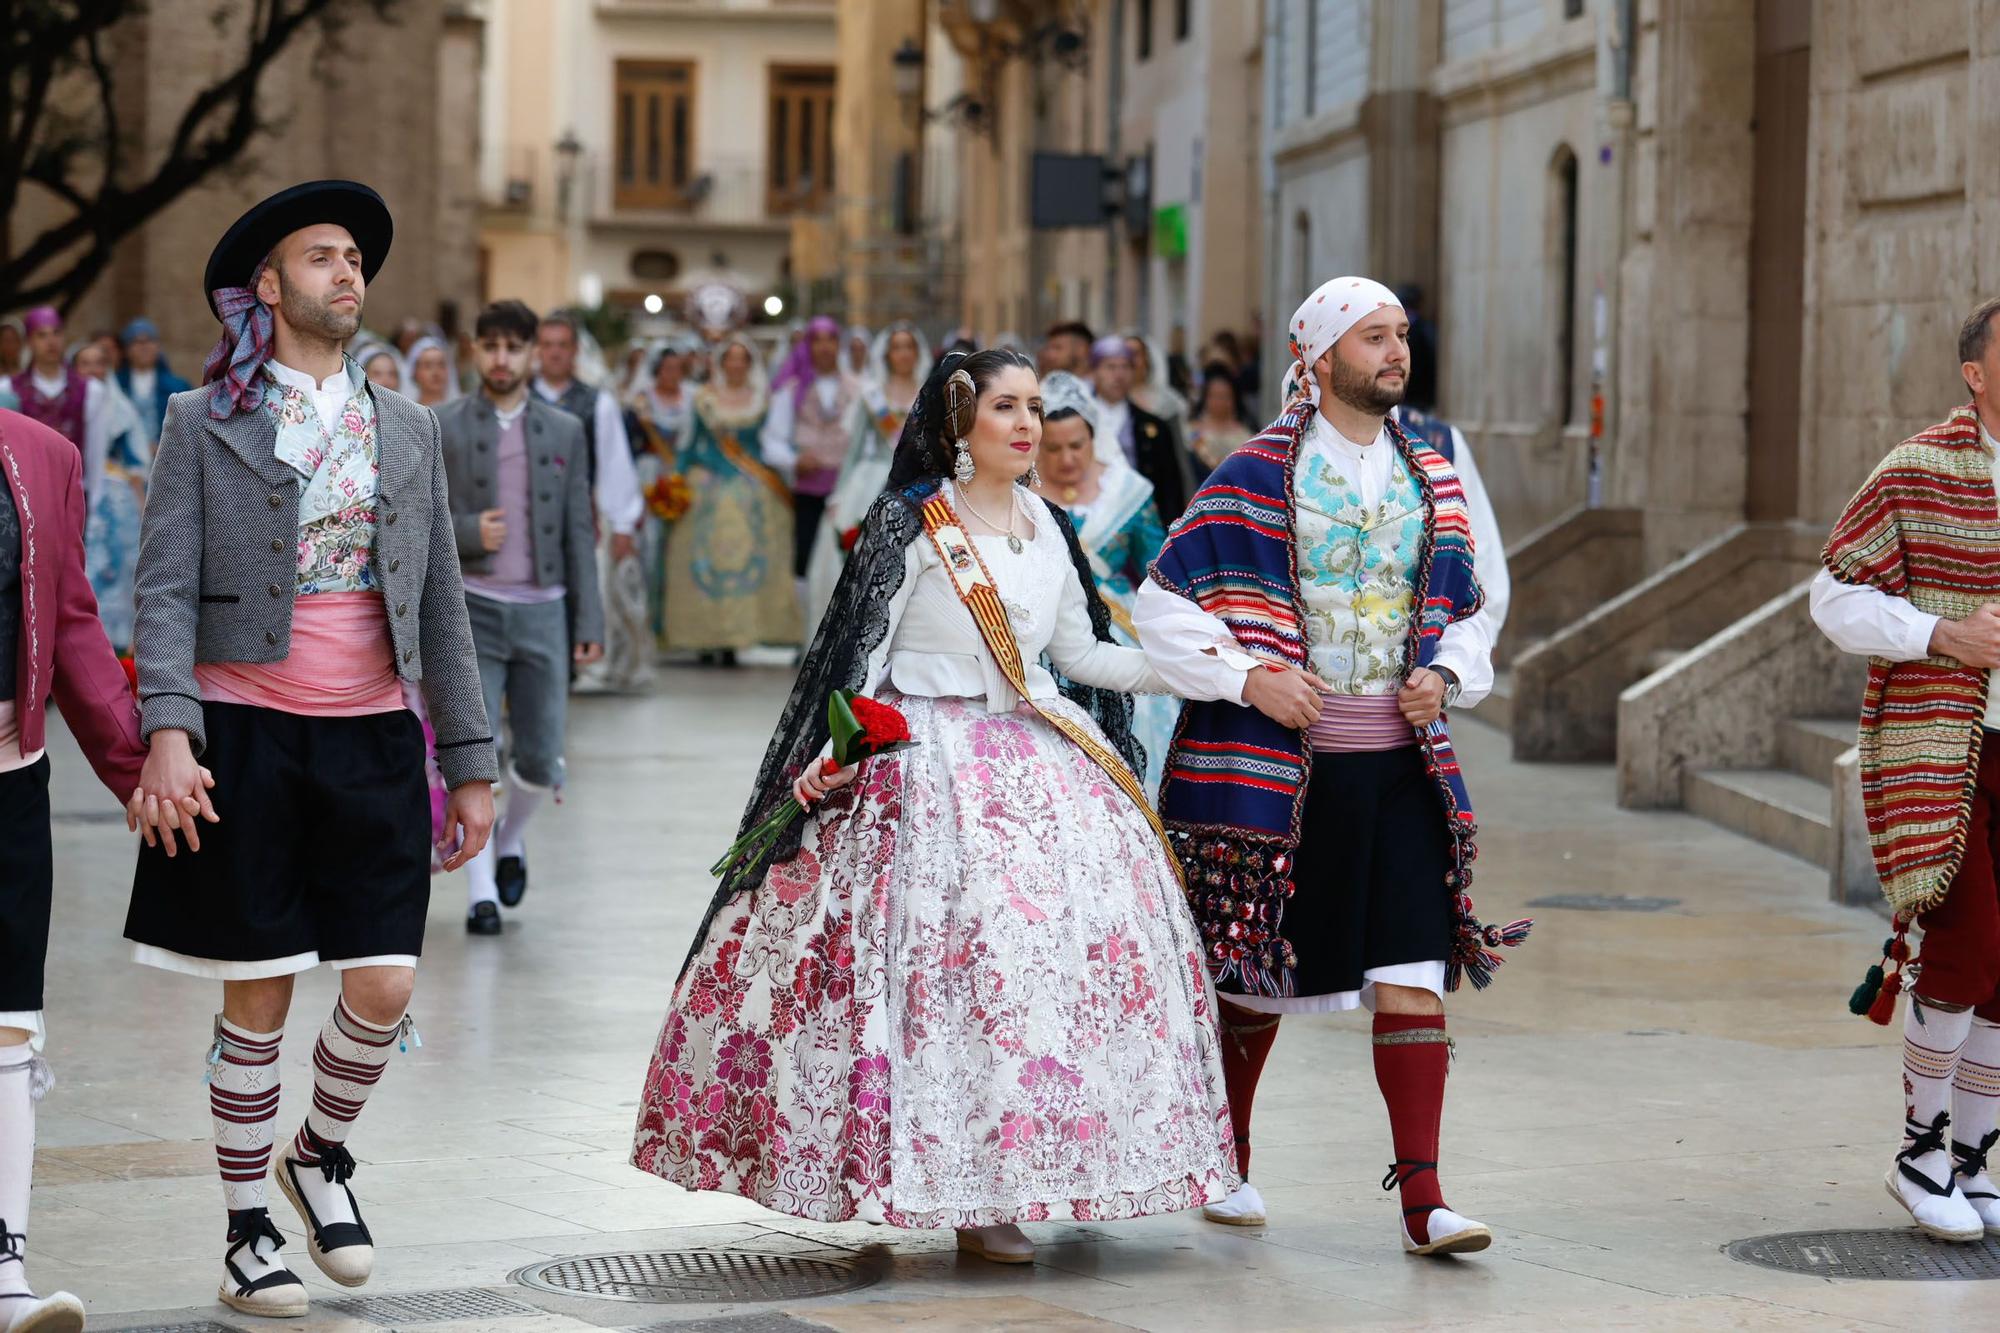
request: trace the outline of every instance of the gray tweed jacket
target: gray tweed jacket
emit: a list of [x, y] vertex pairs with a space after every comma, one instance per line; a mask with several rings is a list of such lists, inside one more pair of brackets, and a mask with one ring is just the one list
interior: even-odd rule
[[[604, 643], [605, 621], [598, 580], [588, 447], [581, 423], [568, 413], [528, 391], [523, 422], [529, 465], [529, 513], [507, 515], [509, 523], [526, 525], [531, 538], [535, 580], [541, 587], [565, 586], [573, 643]], [[463, 572], [478, 576], [490, 572], [491, 558], [479, 536], [479, 516], [499, 504], [499, 425], [494, 405], [477, 391], [436, 409], [453, 512], [452, 518]]]
[[[198, 754], [206, 744], [195, 666], [199, 662], [277, 663], [289, 655], [302, 478], [275, 455], [275, 426], [262, 410], [212, 420], [205, 388], [172, 396], [152, 468], [136, 574], [135, 646], [143, 736], [168, 727], [187, 731]], [[437, 422], [431, 412], [401, 395], [369, 385], [377, 416], [379, 512], [375, 555], [399, 676], [422, 684], [446, 785], [497, 778], [497, 766], [464, 599]]]

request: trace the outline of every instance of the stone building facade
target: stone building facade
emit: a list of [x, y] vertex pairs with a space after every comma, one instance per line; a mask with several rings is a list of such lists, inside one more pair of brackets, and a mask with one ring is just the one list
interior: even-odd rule
[[[184, 373], [196, 375], [216, 332], [200, 286], [202, 269], [222, 227], [255, 201], [290, 184], [319, 177], [354, 177], [378, 189], [394, 212], [395, 248], [368, 292], [368, 326], [391, 331], [402, 318], [466, 322], [478, 294], [476, 245], [470, 217], [477, 186], [469, 168], [478, 127], [464, 111], [478, 80], [482, 24], [477, 3], [451, 1], [398, 7], [386, 23], [359, 7], [334, 52], [309, 28], [263, 77], [260, 112], [275, 131], [256, 136], [236, 167], [185, 194], [120, 243], [108, 269], [70, 314], [72, 330], [114, 329], [141, 313], [158, 322], [169, 359]], [[224, 69], [232, 51], [230, 17], [218, 31], [211, 0], [155, 0], [116, 32], [123, 121], [147, 151], [163, 153], [191, 97]], [[20, 244], [60, 211], [51, 200], [29, 198], [13, 220], [14, 241]]]
[[574, 5], [535, 0], [489, 0], [489, 62], [479, 115], [484, 135], [480, 236], [488, 294], [520, 297], [537, 306], [613, 304], [646, 321], [647, 297], [660, 297], [663, 326], [683, 292], [710, 278], [730, 282], [756, 302], [791, 287], [794, 231], [830, 217], [841, 180], [837, 147], [838, 56], [835, 0], [724, 0], [696, 5], [650, 0], [602, 0]]

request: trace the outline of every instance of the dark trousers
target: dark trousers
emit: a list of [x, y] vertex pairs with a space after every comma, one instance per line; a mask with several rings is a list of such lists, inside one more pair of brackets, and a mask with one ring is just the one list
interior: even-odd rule
[[44, 977], [51, 913], [53, 867], [48, 788], [50, 767], [46, 755], [34, 764], [0, 774], [0, 1012], [37, 1012], [43, 1008]]
[[827, 498], [823, 496], [794, 494], [795, 578], [804, 578], [807, 572], [817, 531], [826, 509]]

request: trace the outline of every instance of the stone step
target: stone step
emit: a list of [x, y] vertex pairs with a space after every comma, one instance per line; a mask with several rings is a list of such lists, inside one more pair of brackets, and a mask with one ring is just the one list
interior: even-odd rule
[[1784, 768], [1818, 782], [1830, 783], [1833, 766], [1840, 756], [1856, 744], [1857, 722], [1853, 717], [1839, 718], [1794, 718], [1780, 724], [1778, 735], [1779, 761]]
[[1492, 689], [1487, 697], [1471, 709], [1461, 710], [1480, 721], [1504, 731], [1511, 730], [1513, 703], [1513, 674], [1511, 668], [1496, 671]]
[[1653, 650], [1642, 657], [1643, 676], [1649, 676], [1670, 665], [1688, 651], [1686, 647], [1674, 647]]
[[1787, 769], [1714, 770], [1685, 774], [1683, 781], [1683, 805], [1687, 811], [1757, 841], [1828, 869], [1833, 865], [1832, 788], [1828, 782], [1818, 782]]

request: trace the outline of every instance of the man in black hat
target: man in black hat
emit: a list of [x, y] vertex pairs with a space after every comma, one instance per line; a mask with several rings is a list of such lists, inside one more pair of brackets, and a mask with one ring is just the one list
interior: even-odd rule
[[[336, 1284], [361, 1286], [372, 1272], [373, 1242], [348, 1183], [357, 1169], [344, 1141], [395, 1046], [415, 1039], [407, 1014], [429, 898], [429, 813], [422, 728], [403, 704], [400, 680], [421, 681], [449, 798], [445, 868], [456, 869], [479, 851], [492, 827], [495, 760], [464, 601], [436, 418], [401, 395], [375, 388], [343, 352], [393, 235], [388, 209], [374, 191], [350, 181], [298, 185], [263, 202], [230, 227], [210, 258], [204, 286], [225, 331], [206, 365], [203, 387], [171, 398], [153, 469], [137, 568], [136, 654], [143, 735], [152, 743], [141, 782], [160, 846], [142, 848], [126, 930], [140, 963], [223, 982], [209, 1059], [211, 1111], [229, 1218], [220, 1300], [247, 1314], [304, 1315], [308, 1302], [265, 1207], [279, 1099], [278, 1060], [296, 974], [325, 961], [341, 972], [341, 996], [315, 1044], [312, 1108], [273, 1172], [305, 1225], [311, 1258]], [[213, 771], [221, 822], [204, 832], [199, 853], [175, 855], [187, 797], [199, 799], [197, 757]]]

